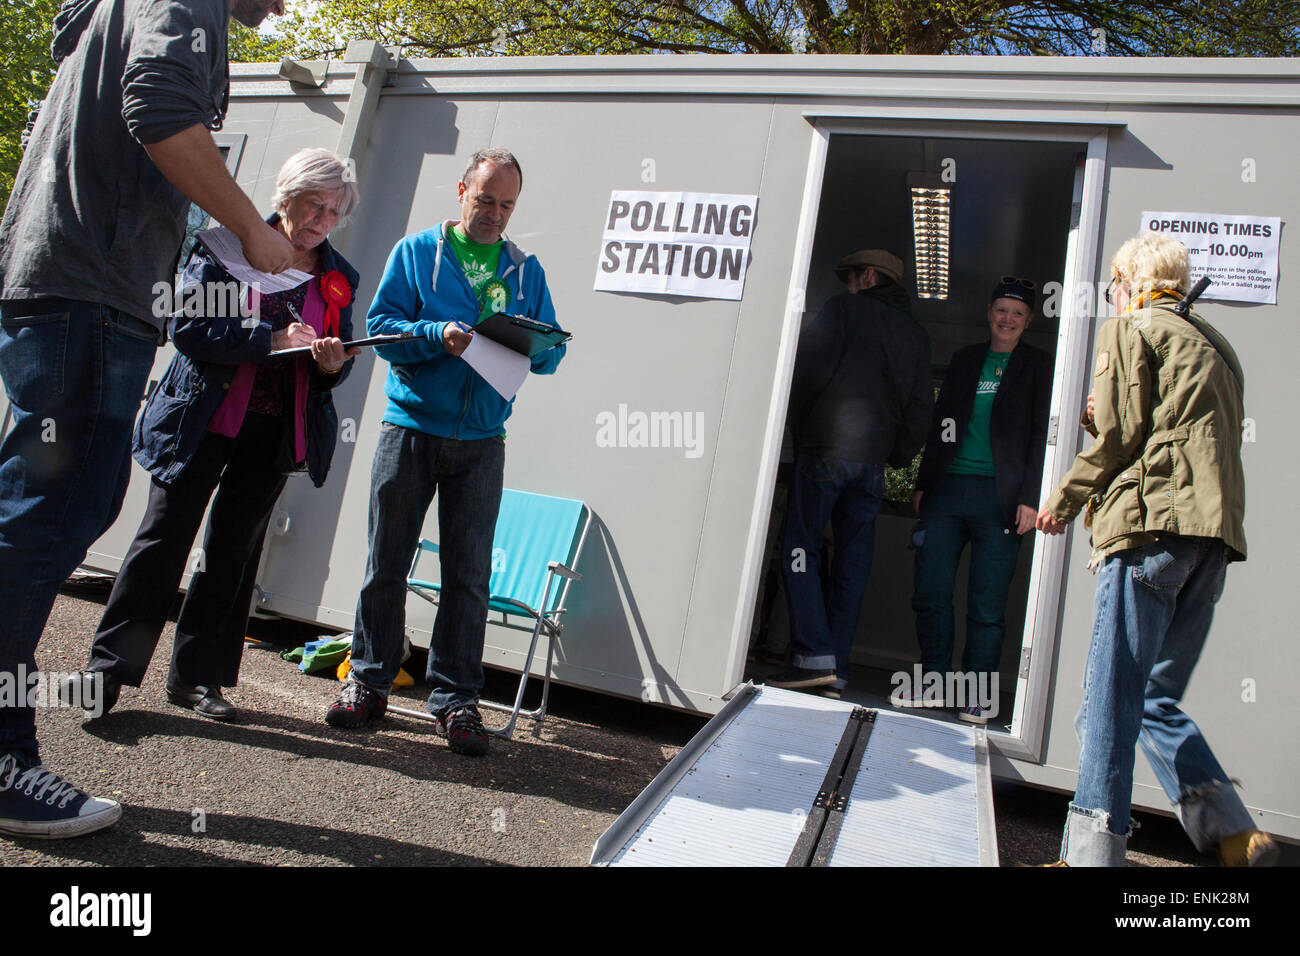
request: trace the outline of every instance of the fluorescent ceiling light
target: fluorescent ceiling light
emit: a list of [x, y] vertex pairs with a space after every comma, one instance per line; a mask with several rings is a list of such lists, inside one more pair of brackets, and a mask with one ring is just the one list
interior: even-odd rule
[[911, 199], [916, 283], [918, 298], [946, 299], [948, 295], [950, 234], [951, 189], [941, 184], [937, 175], [925, 173], [909, 173], [907, 178]]

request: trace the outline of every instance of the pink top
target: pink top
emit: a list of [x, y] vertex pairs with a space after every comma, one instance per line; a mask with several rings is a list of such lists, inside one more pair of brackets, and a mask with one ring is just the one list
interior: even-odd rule
[[[231, 438], [238, 435], [249, 405], [258, 363], [243, 363], [239, 367], [225, 399], [210, 423], [208, 431]], [[306, 456], [305, 411], [312, 359], [307, 355], [287, 360], [295, 362], [294, 434], [296, 461], [303, 461]], [[318, 336], [322, 335], [325, 325], [326, 304], [320, 294], [318, 278], [314, 276], [309, 283], [302, 314], [303, 321], [311, 327]], [[251, 291], [249, 295], [261, 295]]]

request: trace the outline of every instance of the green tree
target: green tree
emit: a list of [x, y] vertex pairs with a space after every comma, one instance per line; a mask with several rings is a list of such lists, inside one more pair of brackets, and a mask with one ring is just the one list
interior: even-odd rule
[[1238, 55], [1294, 56], [1300, 53], [1300, 0], [1050, 0], [1028, 3], [1003, 0], [716, 0], [712, 2], [624, 0], [335, 0], [331, 3], [296, 5], [282, 28], [298, 56], [338, 56], [349, 38], [367, 38], [402, 47], [407, 56], [624, 53], [647, 52], [882, 54], [1005, 54], [1217, 56]]
[[54, 75], [56, 65], [50, 54], [53, 18], [59, 6], [59, 0], [6, 0], [0, 7], [0, 209], [7, 203], [22, 156], [22, 138], [30, 110], [44, 95]]
[[[264, 35], [232, 20], [230, 24], [228, 55], [230, 61], [240, 63], [278, 61], [282, 56], [291, 55], [294, 46], [285, 33], [281, 32]], [[272, 17], [268, 22], [273, 29], [276, 20]]]
[[[1063, 55], [1300, 56], [1300, 0], [1048, 0], [1028, 3], [1005, 0], [621, 0], [300, 0], [265, 36], [235, 25], [230, 36], [232, 61], [273, 61], [286, 54], [307, 58], [340, 56], [350, 38], [366, 38], [401, 47], [407, 56], [669, 53], [1056, 54]], [[44, 96], [56, 68], [49, 54], [52, 22], [59, 0], [0, 0], [0, 204], [6, 203], [21, 156], [21, 138], [31, 106]]]

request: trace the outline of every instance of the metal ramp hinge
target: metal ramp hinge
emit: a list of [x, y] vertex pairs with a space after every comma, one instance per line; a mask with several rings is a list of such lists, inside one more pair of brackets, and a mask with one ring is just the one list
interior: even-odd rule
[[827, 808], [832, 794], [824, 790], [820, 790], [814, 800], [813, 805], [814, 808], [823, 809]]
[[1059, 416], [1050, 416], [1046, 442], [1047, 446], [1056, 446], [1059, 427]]
[[1027, 678], [1029, 675], [1029, 666], [1032, 648], [1027, 647], [1022, 649], [1021, 657], [1018, 672], [1018, 678]]

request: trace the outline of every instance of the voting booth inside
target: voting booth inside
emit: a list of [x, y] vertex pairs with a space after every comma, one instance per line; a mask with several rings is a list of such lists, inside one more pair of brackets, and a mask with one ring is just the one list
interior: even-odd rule
[[[1291, 406], [1300, 256], [1285, 234], [1300, 210], [1293, 155], [1300, 138], [1300, 78], [1292, 60], [656, 56], [405, 60], [372, 43], [353, 43], [313, 87], [283, 79], [274, 64], [233, 65], [230, 113], [217, 139], [238, 182], [267, 212], [278, 167], [301, 147], [327, 147], [354, 161], [362, 202], [332, 240], [361, 274], [355, 313], [363, 317], [390, 250], [402, 236], [459, 216], [455, 187], [472, 152], [491, 145], [511, 149], [523, 167], [523, 189], [506, 236], [540, 258], [562, 327], [574, 335], [557, 373], [525, 380], [506, 428], [505, 487], [588, 503], [593, 519], [553, 663], [556, 682], [697, 712], [717, 713], [727, 693], [753, 672], [747, 651], [766, 614], [763, 598], [792, 370], [802, 320], [843, 288], [832, 269], [844, 254], [866, 247], [893, 249], [908, 265], [904, 283], [932, 343], [935, 387], [957, 348], [987, 338], [987, 297], [1002, 274], [1035, 280], [1040, 305], [1024, 339], [1053, 355], [1054, 376], [1042, 498], [1090, 439], [1076, 426], [1089, 386], [1111, 254], [1148, 224], [1194, 247], [1192, 274], [1216, 277], [1197, 309], [1232, 341], [1246, 371], [1247, 562], [1234, 565], [1187, 702], [1265, 830], [1300, 840], [1300, 750], [1279, 746], [1300, 724], [1291, 678], [1300, 665], [1289, 606], [1300, 518], [1290, 490], [1300, 472], [1299, 431]], [[1088, 534], [1078, 522], [1063, 537], [1025, 536], [1012, 589], [1001, 669], [1001, 714], [989, 727], [995, 775], [1072, 790], [1079, 749], [1073, 730], [1093, 613]], [[274, 511], [258, 579], [257, 611], [349, 630], [364, 569], [370, 465], [384, 408], [385, 363], [367, 350], [336, 394], [341, 436], [327, 485], [292, 479]], [[879, 517], [874, 567], [858, 630], [850, 692], [877, 693], [917, 659], [911, 597], [910, 506], [897, 502]], [[88, 566], [115, 571], [143, 513], [148, 477], [137, 467], [120, 521], [91, 549]], [[489, 623], [485, 663], [518, 671], [529, 636]], [[943, 194], [942, 258], [913, 213], [913, 189]], [[434, 609], [412, 596], [406, 622], [413, 642], [427, 644]], [[1150, 770], [1139, 760], [1135, 804], [1169, 810]], [[436, 540], [436, 507], [424, 530]], [[160, 351], [155, 381], [171, 358]]]

